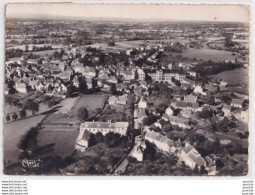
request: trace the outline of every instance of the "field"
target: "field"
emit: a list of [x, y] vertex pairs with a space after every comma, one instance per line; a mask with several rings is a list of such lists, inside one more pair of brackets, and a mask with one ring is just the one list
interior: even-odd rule
[[45, 56], [49, 56], [53, 54], [56, 50], [52, 49], [53, 50], [48, 50], [40, 51], [32, 52], [33, 55]]
[[233, 57], [232, 52], [226, 51], [215, 50], [206, 48], [201, 48], [203, 49], [191, 49], [182, 53], [182, 57], [186, 57], [191, 59], [195, 58], [198, 60], [202, 59], [202, 60], [206, 61], [211, 60], [217, 62], [221, 62], [227, 60], [235, 60], [236, 56], [234, 56]]
[[76, 97], [72, 98], [67, 98], [61, 101], [57, 106], [61, 106], [60, 107], [56, 113], [57, 114], [61, 113], [64, 114], [68, 113], [72, 109], [78, 98], [79, 97]]
[[221, 79], [227, 82], [232, 85], [239, 84], [248, 84], [249, 80], [248, 73], [248, 69], [244, 68], [240, 68], [238, 69], [227, 71], [222, 72], [213, 76], [213, 79]]
[[74, 106], [71, 111], [72, 114], [76, 114], [79, 108], [84, 107], [86, 107], [89, 113], [89, 115], [93, 112], [98, 108], [103, 108], [104, 104], [107, 99], [107, 96], [103, 95], [85, 95], [78, 97], [78, 98]]
[[212, 77], [214, 81], [216, 79], [221, 79], [227, 82], [229, 86], [230, 85], [233, 85], [227, 88], [239, 93], [248, 95], [249, 93], [249, 73], [247, 68], [240, 68], [238, 69], [227, 71], [225, 71], [221, 73], [217, 74]]
[[44, 115], [40, 115], [38, 116], [29, 118], [18, 121], [12, 122], [9, 123], [4, 125], [4, 158], [5, 162], [12, 161], [16, 161], [19, 155], [19, 149], [17, 148], [17, 144], [18, 144], [22, 136], [26, 134], [26, 133], [31, 127], [35, 127], [45, 116]]
[[[144, 44], [145, 43], [144, 40], [136, 40], [132, 41], [117, 41], [115, 42], [115, 46], [108, 46], [107, 43], [96, 43], [88, 46], [93, 47], [100, 48], [104, 50], [108, 49], [115, 50], [122, 50], [131, 48], [135, 48], [140, 46]], [[178, 39], [172, 39], [154, 40], [147, 40], [146, 43], [148, 45], [154, 46], [155, 44], [163, 42], [165, 43], [174, 42], [179, 42], [185, 44], [183, 43], [188, 43], [189, 41], [184, 39], [180, 39], [176, 38]]]
[[79, 131], [40, 131], [40, 132], [37, 138], [38, 142], [38, 145], [42, 147], [51, 146], [50, 149], [51, 150], [44, 154], [47, 155], [58, 155], [62, 157], [60, 158], [64, 158], [68, 156], [74, 151], [75, 147], [75, 142], [77, 138]]

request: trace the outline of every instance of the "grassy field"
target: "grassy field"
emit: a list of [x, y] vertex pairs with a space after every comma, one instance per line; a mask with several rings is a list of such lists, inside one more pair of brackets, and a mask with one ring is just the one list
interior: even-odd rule
[[239, 68], [234, 70], [226, 71], [222, 72], [213, 76], [213, 79], [221, 79], [227, 82], [231, 85], [240, 84], [248, 84], [249, 81], [248, 70], [247, 68]]
[[75, 147], [75, 142], [79, 133], [79, 131], [54, 131], [40, 131], [39, 135], [38, 136], [38, 146], [39, 146], [43, 147], [52, 145], [51, 151], [49, 151], [43, 155], [58, 155], [62, 158], [64, 158], [68, 156], [74, 151]]
[[31, 52], [35, 55], [44, 56], [48, 56], [46, 55], [50, 56], [57, 50], [53, 49], [51, 50], [47, 50], [41, 51]]
[[76, 97], [72, 98], [67, 98], [61, 101], [57, 106], [61, 106], [60, 107], [56, 113], [57, 114], [61, 113], [64, 114], [68, 113], [72, 109], [78, 98], [79, 97]]
[[106, 100], [107, 100], [107, 96], [103, 95], [85, 95], [78, 97], [78, 98], [71, 111], [71, 113], [76, 114], [79, 108], [84, 107], [86, 107], [89, 113], [90, 114], [98, 108], [103, 108], [103, 106]]
[[3, 137], [4, 141], [4, 160], [5, 162], [12, 161], [16, 161], [20, 152], [17, 146], [22, 136], [26, 134], [26, 132], [32, 127], [34, 127], [46, 116], [42, 115], [38, 115], [40, 116], [33, 117], [18, 121], [12, 122], [9, 123], [4, 125], [4, 133]]
[[185, 57], [192, 59], [195, 58], [198, 60], [202, 59], [202, 60], [206, 61], [211, 60], [217, 62], [221, 61], [221, 62], [225, 60], [235, 60], [236, 56], [234, 56], [233, 57], [232, 52], [226, 51], [215, 50], [206, 48], [201, 48], [203, 49], [191, 49], [182, 53], [182, 56]]
[[212, 77], [213, 80], [216, 80], [221, 79], [225, 81], [230, 85], [232, 85], [233, 86], [229, 86], [228, 89], [235, 91], [235, 92], [248, 95], [249, 93], [249, 70], [246, 68], [241, 68], [232, 70], [228, 71], [225, 71], [221, 73], [217, 74]]

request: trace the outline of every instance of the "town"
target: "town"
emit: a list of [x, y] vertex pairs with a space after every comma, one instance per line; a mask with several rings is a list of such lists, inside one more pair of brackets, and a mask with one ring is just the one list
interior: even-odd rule
[[[147, 22], [110, 21], [15, 19], [7, 18], [6, 23], [5, 51], [4, 118], [4, 173], [10, 175], [136, 175], [197, 176], [233, 176], [246, 175], [248, 171], [248, 149], [249, 83], [248, 79], [249, 59], [249, 24], [237, 22], [199, 22], [195, 21]], [[40, 168], [22, 167], [22, 159], [32, 159], [40, 162]]]

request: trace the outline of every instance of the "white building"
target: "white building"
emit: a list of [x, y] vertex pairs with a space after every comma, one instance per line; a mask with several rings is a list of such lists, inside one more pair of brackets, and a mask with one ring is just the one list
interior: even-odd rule
[[138, 76], [138, 80], [143, 81], [145, 80], [145, 75], [144, 71], [140, 68], [137, 69]]
[[89, 141], [91, 134], [90, 132], [84, 129], [81, 129], [76, 141], [75, 148], [75, 149], [80, 151], [83, 152], [84, 152], [87, 147], [89, 147]]
[[83, 130], [83, 131], [86, 130], [94, 134], [98, 133], [96, 132], [100, 132], [104, 135], [105, 135], [110, 132], [117, 133], [124, 136], [126, 135], [129, 124], [128, 122], [118, 122], [114, 123], [108, 122], [83, 122], [85, 123], [81, 123], [80, 127], [80, 131]]
[[143, 97], [142, 97], [139, 102], [138, 104], [138, 108], [146, 109], [147, 107], [147, 103], [144, 99]]
[[186, 143], [185, 147], [179, 150], [178, 153], [179, 158], [188, 166], [192, 168], [190, 169], [194, 169], [197, 165], [199, 169], [203, 166], [206, 167], [206, 161], [202, 158], [200, 154], [194, 147], [187, 143]]
[[148, 127], [146, 126], [144, 129], [145, 136], [144, 136], [146, 140], [147, 140], [152, 143], [155, 144], [158, 149], [168, 153], [174, 153], [176, 149], [174, 143], [174, 141], [154, 131], [150, 131]]

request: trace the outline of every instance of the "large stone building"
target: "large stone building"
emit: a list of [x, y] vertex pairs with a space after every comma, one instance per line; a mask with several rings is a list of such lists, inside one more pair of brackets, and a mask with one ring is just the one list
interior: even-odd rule
[[153, 81], [158, 81], [169, 82], [170, 84], [172, 77], [173, 77], [178, 80], [181, 81], [187, 76], [184, 74], [179, 73], [176, 71], [168, 69], [157, 70], [155, 69], [144, 69], [144, 72], [149, 76], [151, 77]]
[[85, 130], [86, 130], [94, 134], [98, 133], [96, 132], [100, 132], [104, 135], [105, 135], [110, 132], [117, 133], [124, 136], [126, 135], [129, 124], [128, 122], [114, 122], [116, 123], [108, 122], [85, 122], [80, 125], [80, 131]]
[[86, 151], [84, 150], [89, 147], [89, 142], [91, 134], [95, 134], [99, 132], [100, 132], [104, 135], [105, 135], [110, 132], [117, 133], [124, 136], [127, 134], [127, 131], [129, 124], [128, 122], [118, 122], [114, 123], [108, 122], [85, 122], [80, 125], [80, 132], [77, 138], [75, 145], [75, 149], [80, 151], [82, 152]]

